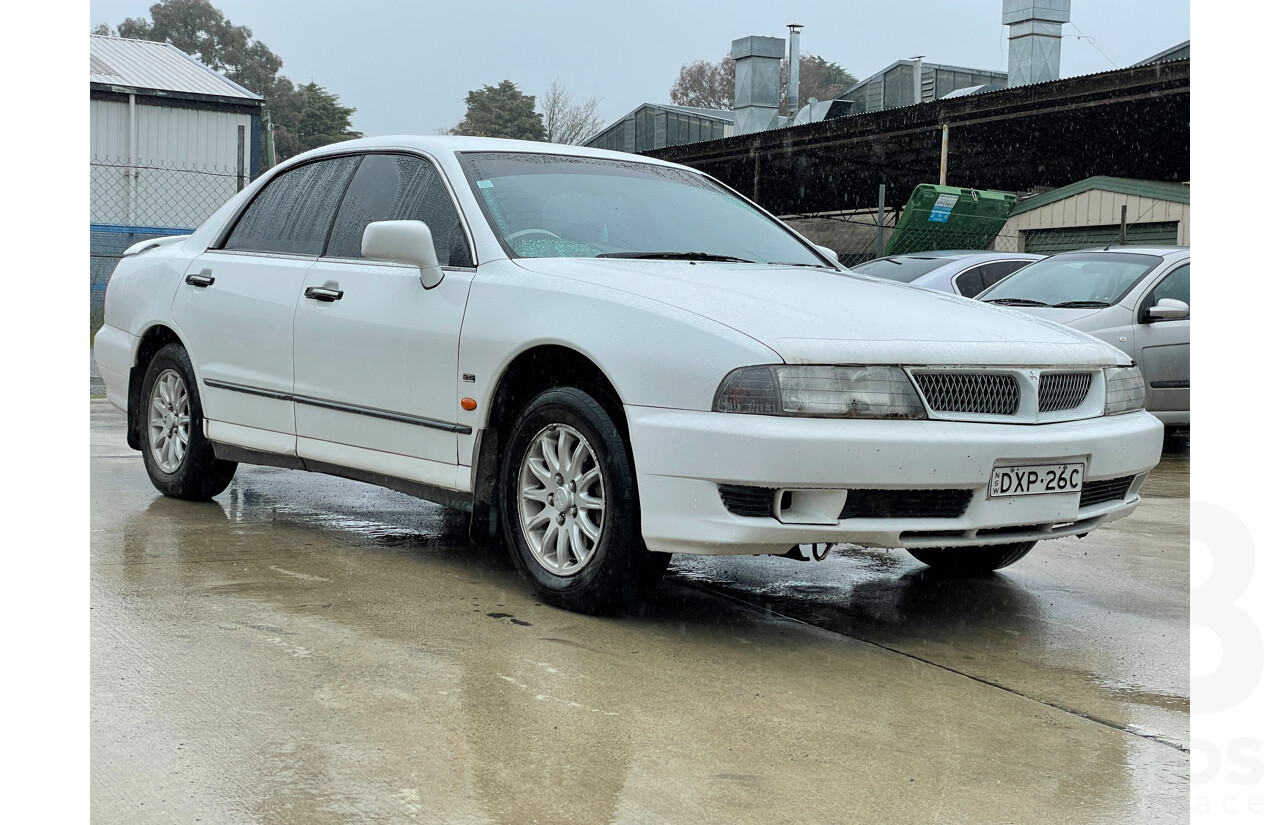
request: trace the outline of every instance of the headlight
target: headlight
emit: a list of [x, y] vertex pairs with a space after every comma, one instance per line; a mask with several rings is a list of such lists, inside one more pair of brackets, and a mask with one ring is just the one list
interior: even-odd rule
[[1139, 369], [1135, 366], [1119, 368], [1107, 368], [1106, 373], [1106, 402], [1104, 414], [1109, 415], [1130, 412], [1143, 409], [1145, 405], [1145, 383]]
[[926, 414], [917, 392], [902, 369], [895, 367], [869, 366], [753, 366], [734, 370], [722, 382], [716, 393], [712, 410], [720, 412], [809, 417], [923, 419]]

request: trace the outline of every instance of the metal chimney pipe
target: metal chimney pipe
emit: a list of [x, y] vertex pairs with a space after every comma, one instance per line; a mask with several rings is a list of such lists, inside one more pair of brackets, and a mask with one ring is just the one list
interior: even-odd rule
[[788, 24], [790, 34], [789, 39], [789, 76], [787, 106], [787, 116], [793, 120], [799, 108], [799, 40], [802, 24]]

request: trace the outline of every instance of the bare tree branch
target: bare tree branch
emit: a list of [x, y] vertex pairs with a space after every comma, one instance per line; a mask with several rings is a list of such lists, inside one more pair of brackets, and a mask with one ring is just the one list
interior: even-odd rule
[[599, 98], [591, 97], [577, 102], [556, 78], [541, 99], [540, 105], [549, 142], [562, 144], [579, 145], [599, 131], [604, 123], [598, 111]]

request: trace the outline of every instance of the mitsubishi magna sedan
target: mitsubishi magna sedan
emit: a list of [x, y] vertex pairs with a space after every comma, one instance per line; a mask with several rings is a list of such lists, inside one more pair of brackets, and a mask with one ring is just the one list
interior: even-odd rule
[[110, 282], [95, 351], [110, 401], [128, 413], [128, 439], [161, 494], [204, 500], [226, 489], [239, 462], [293, 468], [370, 482], [470, 512], [473, 537], [502, 537], [516, 566], [543, 600], [585, 612], [609, 612], [660, 580], [672, 554], [790, 554], [836, 542], [904, 549], [926, 564], [963, 573], [999, 569], [1025, 556], [1039, 540], [1082, 535], [1133, 511], [1162, 446], [1161, 424], [1144, 410], [1143, 379], [1130, 356], [1088, 335], [1008, 309], [854, 274], [745, 198], [696, 170], [630, 154], [481, 138], [397, 137], [348, 141], [303, 154], [273, 169], [233, 198], [189, 236], [141, 242], [127, 251]]

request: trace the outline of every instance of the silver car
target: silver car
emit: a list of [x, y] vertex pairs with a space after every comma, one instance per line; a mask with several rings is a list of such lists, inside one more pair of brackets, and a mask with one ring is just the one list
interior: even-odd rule
[[1029, 263], [1042, 259], [1043, 255], [1031, 253], [1014, 253], [968, 250], [941, 250], [882, 257], [852, 267], [851, 271], [876, 277], [972, 298]]
[[1083, 331], [1116, 346], [1134, 358], [1146, 380], [1147, 409], [1164, 423], [1167, 431], [1190, 427], [1190, 284], [1190, 253], [1187, 247], [1124, 247], [1060, 253], [1028, 266], [978, 296], [984, 302], [1003, 305]]

